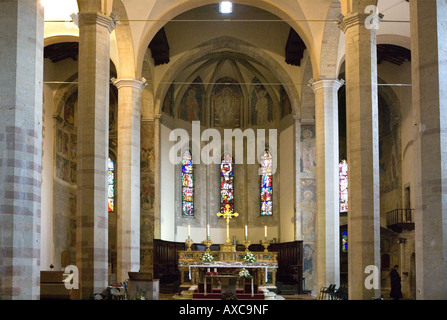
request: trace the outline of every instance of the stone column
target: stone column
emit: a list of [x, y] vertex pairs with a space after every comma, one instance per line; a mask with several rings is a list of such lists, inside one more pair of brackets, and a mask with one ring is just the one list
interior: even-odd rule
[[140, 268], [140, 134], [141, 112], [141, 91], [144, 87], [145, 83], [145, 79], [140, 80], [134, 79], [117, 79], [113, 78], [112, 82], [118, 89], [118, 145], [117, 168], [117, 282], [122, 282], [128, 279], [128, 271], [138, 272]]
[[79, 17], [80, 40], [79, 45], [79, 69], [78, 120], [77, 187], [77, 207], [76, 264], [79, 269], [79, 282], [81, 299], [89, 299], [92, 294], [101, 292], [108, 286], [108, 221], [107, 198], [107, 169], [109, 130], [109, 97], [110, 75], [110, 35], [115, 25], [112, 19], [96, 12], [80, 12]]
[[432, 0], [420, 1], [411, 0], [410, 5], [412, 65], [412, 96], [415, 113], [416, 132], [414, 145], [415, 159], [415, 213], [416, 275], [416, 299], [447, 299], [447, 199], [445, 195], [447, 168], [445, 164], [447, 160], [447, 91], [447, 66], [446, 62], [447, 42], [446, 38], [447, 30], [447, 3], [443, 1]]
[[338, 91], [344, 82], [332, 79], [322, 79], [312, 83], [312, 87], [315, 93], [315, 121], [316, 129], [317, 201], [318, 205], [317, 220], [317, 288], [326, 287], [332, 284], [340, 285], [340, 275], [339, 214], [339, 151], [338, 110]]
[[40, 293], [41, 184], [42, 130], [43, 32], [44, 26], [43, 9], [39, 1], [11, 1], [0, 1], [0, 73], [2, 80], [0, 86], [0, 262], [0, 300], [17, 299], [39, 299]]
[[376, 30], [366, 28], [365, 22], [369, 15], [361, 12], [351, 12], [340, 21], [340, 27], [345, 34], [346, 64], [347, 142], [347, 159], [349, 167], [349, 185], [348, 240], [348, 276], [349, 298], [355, 300], [363, 299], [368, 300], [380, 296], [380, 284], [377, 284], [377, 289], [368, 289], [365, 285], [365, 281], [370, 274], [365, 273], [365, 269], [369, 266], [378, 267], [375, 271], [380, 272], [380, 207], [379, 162], [378, 104], [377, 83], [377, 67]]

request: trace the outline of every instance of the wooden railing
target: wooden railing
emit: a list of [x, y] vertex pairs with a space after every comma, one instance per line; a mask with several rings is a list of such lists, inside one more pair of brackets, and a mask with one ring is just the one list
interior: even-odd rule
[[396, 210], [389, 211], [386, 215], [387, 227], [395, 231], [400, 232], [404, 229], [409, 230], [414, 230], [414, 209], [394, 209]]

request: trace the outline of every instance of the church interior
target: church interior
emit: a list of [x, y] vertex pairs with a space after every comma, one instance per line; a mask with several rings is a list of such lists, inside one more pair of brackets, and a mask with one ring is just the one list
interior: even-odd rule
[[439, 0], [223, 0], [14, 0], [0, 3], [0, 107], [0, 193], [0, 300], [103, 299], [255, 300], [320, 299], [357, 300], [392, 299], [390, 272], [399, 265], [401, 300], [442, 300], [447, 298], [447, 204], [445, 195], [447, 168], [446, 120], [447, 96], [446, 29], [447, 3]]

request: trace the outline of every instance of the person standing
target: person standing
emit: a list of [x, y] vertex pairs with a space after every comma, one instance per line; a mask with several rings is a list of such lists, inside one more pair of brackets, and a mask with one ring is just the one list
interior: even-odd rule
[[402, 297], [401, 284], [401, 278], [399, 273], [398, 272], [398, 265], [395, 265], [393, 269], [390, 273], [391, 285], [390, 297], [394, 300], [398, 300]]

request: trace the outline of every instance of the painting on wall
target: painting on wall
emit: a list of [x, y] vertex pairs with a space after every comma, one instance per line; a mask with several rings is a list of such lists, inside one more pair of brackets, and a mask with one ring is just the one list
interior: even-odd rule
[[384, 101], [379, 96], [379, 156], [380, 178], [380, 188], [382, 193], [389, 192], [399, 187], [400, 157], [400, 153], [398, 133], [399, 131], [396, 116], [391, 113], [390, 109]]
[[155, 162], [154, 143], [153, 145], [154, 137], [154, 128], [153, 124], [147, 122], [143, 122], [141, 126], [141, 137], [142, 135], [141, 144], [140, 167], [141, 172], [149, 172], [149, 173], [154, 171]]
[[70, 96], [65, 103], [63, 110], [63, 115], [62, 115], [64, 122], [70, 124], [71, 126], [75, 126], [76, 124], [75, 117], [76, 119], [76, 113], [77, 95], [77, 91], [70, 95]]
[[315, 292], [317, 283], [316, 282], [316, 260], [315, 251], [316, 253], [315, 243], [308, 243], [304, 242], [303, 245], [303, 276], [305, 279], [305, 289]]
[[282, 86], [281, 85], [280, 92], [280, 96], [281, 102], [280, 100], [281, 108], [281, 119], [289, 115], [290, 114], [292, 114], [292, 108], [290, 99], [284, 87]]
[[264, 86], [260, 82], [256, 77], [252, 82], [253, 86], [251, 97], [251, 104], [252, 108], [251, 119], [251, 123], [254, 125], [262, 125], [267, 123], [273, 120], [273, 102], [269, 94]]
[[211, 96], [211, 100], [213, 113], [213, 124], [215, 127], [230, 128], [239, 128], [241, 125], [241, 109], [243, 98], [241, 87], [235, 79], [227, 78], [223, 78], [218, 81], [214, 88]]
[[179, 118], [189, 122], [196, 121], [203, 121], [203, 99], [205, 94], [205, 90], [204, 86], [200, 77], [197, 77], [192, 84], [188, 87], [181, 100], [178, 110], [178, 114]]
[[302, 226], [303, 240], [310, 241], [316, 240], [316, 217], [317, 213], [316, 192], [316, 179], [311, 179], [305, 178], [301, 180], [301, 202], [302, 222]]
[[162, 108], [162, 112], [170, 116], [170, 117], [174, 117], [174, 85], [171, 84], [167, 92], [163, 101]]
[[301, 175], [307, 177], [314, 177], [316, 173], [316, 145], [315, 130], [314, 126], [301, 126], [301, 157], [300, 161]]

